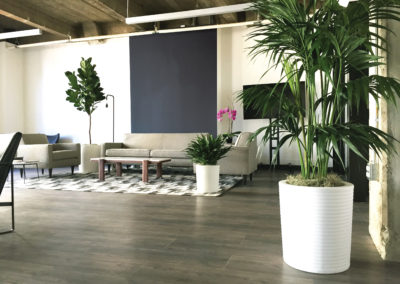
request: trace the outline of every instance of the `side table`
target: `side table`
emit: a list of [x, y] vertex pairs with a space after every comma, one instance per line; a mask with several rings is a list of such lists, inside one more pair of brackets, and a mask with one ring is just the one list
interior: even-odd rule
[[25, 161], [21, 160], [17, 159], [19, 160], [14, 160], [13, 163], [14, 168], [17, 168], [22, 169], [23, 173], [24, 182], [25, 184], [26, 176], [26, 166], [35, 166], [37, 171], [37, 178], [39, 179], [38, 161]]

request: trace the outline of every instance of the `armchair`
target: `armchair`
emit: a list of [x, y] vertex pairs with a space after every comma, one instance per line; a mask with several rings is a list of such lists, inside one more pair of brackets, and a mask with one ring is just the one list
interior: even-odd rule
[[72, 174], [74, 173], [74, 167], [80, 164], [80, 143], [65, 143], [49, 144], [46, 134], [23, 134], [21, 142], [18, 151], [18, 156], [23, 157], [24, 160], [29, 161], [38, 161], [38, 166], [43, 170], [47, 168], [49, 172], [49, 177], [52, 177], [52, 169], [58, 167], [65, 167], [70, 166]]
[[218, 163], [220, 166], [220, 174], [243, 175], [244, 179], [245, 183], [249, 175], [252, 181], [252, 173], [257, 170], [257, 142], [253, 141], [249, 142], [248, 140], [252, 133], [250, 132], [242, 132], [239, 136], [235, 144], [227, 154], [226, 157], [222, 158]]

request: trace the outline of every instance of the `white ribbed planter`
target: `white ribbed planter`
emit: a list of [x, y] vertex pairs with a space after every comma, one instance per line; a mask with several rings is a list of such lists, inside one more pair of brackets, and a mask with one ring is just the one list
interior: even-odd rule
[[210, 193], [219, 191], [219, 165], [202, 165], [196, 164], [196, 175], [197, 193], [203, 194], [204, 193]]
[[350, 266], [353, 204], [353, 196], [354, 186], [348, 183], [340, 187], [310, 187], [289, 185], [284, 181], [279, 181], [279, 187], [280, 209], [281, 219], [283, 258], [286, 263], [294, 268], [307, 272], [328, 274], [346, 271]]
[[96, 144], [82, 144], [81, 147], [81, 164], [79, 168], [80, 172], [83, 173], [87, 173], [98, 172], [98, 163], [96, 162], [91, 161], [91, 158], [96, 158], [100, 157], [100, 145]]

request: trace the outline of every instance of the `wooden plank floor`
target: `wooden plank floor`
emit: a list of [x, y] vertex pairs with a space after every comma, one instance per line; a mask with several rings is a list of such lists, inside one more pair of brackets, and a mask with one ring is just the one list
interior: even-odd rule
[[[277, 182], [284, 174], [263, 170], [256, 173], [253, 182], [236, 187], [221, 197], [197, 197], [56, 191], [42, 190], [16, 190], [16, 233], [0, 236], [0, 283], [297, 283], [374, 283], [400, 283], [400, 263], [389, 263], [381, 260], [368, 234], [368, 205], [364, 203], [355, 203], [351, 268], [347, 272], [334, 275], [318, 275], [297, 271], [282, 262]], [[0, 208], [0, 228], [5, 228], [9, 219], [9, 209]], [[9, 195], [7, 190], [2, 196], [2, 200]]]

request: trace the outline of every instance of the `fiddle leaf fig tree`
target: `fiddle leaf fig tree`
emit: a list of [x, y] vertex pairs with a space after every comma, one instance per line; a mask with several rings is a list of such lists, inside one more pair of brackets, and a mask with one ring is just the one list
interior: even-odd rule
[[69, 81], [69, 88], [66, 92], [67, 96], [66, 100], [72, 103], [75, 107], [75, 108], [88, 114], [89, 118], [89, 143], [92, 144], [91, 135], [92, 117], [92, 113], [97, 109], [97, 104], [105, 99], [105, 95], [101, 86], [99, 78], [95, 69], [96, 65], [92, 63], [92, 59], [91, 57], [87, 59], [82, 58], [80, 64], [80, 68], [77, 69], [77, 73], [68, 71], [65, 74]]

